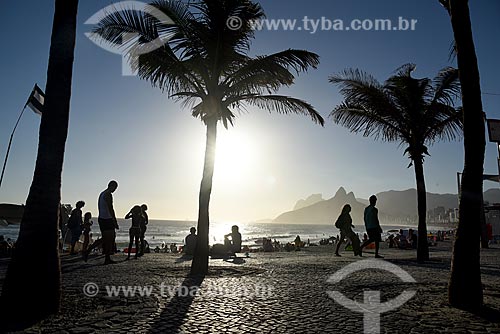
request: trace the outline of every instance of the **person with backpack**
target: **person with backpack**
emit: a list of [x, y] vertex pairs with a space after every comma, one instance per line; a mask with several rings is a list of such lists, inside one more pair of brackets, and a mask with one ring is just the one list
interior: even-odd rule
[[360, 242], [358, 237], [352, 229], [354, 227], [352, 224], [352, 219], [350, 215], [351, 210], [351, 206], [347, 203], [343, 208], [341, 213], [336, 222], [335, 225], [340, 231], [340, 237], [337, 243], [336, 248], [335, 255], [339, 257], [341, 256], [339, 253], [340, 246], [346, 237], [351, 241], [353, 247], [354, 255], [357, 256], [362, 256], [362, 252], [360, 246]]

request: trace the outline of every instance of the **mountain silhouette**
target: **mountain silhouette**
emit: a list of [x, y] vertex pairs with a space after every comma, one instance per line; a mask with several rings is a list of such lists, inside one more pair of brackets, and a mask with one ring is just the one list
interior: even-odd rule
[[365, 205], [357, 201], [353, 192], [346, 193], [348, 192], [341, 186], [332, 198], [318, 202], [309, 206], [283, 213], [273, 220], [274, 222], [293, 223], [315, 223], [317, 224], [334, 223], [340, 214], [342, 207], [346, 204], [350, 204], [352, 208], [351, 214], [354, 224], [358, 224], [362, 223], [363, 212], [365, 207]]
[[[364, 208], [368, 205], [368, 200], [355, 197], [352, 192], [347, 193], [343, 187], [340, 187], [332, 198], [320, 201], [305, 207], [286, 212], [281, 214], [273, 220], [274, 222], [289, 223], [304, 223], [319, 224], [334, 223], [341, 211], [342, 207], [346, 204], [350, 204], [352, 208], [351, 216], [355, 225], [362, 225]], [[390, 190], [376, 194], [378, 199], [377, 206], [379, 209], [379, 218], [382, 224], [416, 223], [417, 213], [417, 200], [416, 189], [410, 189], [401, 191]], [[458, 208], [458, 196], [455, 194], [443, 194], [427, 193], [427, 209], [431, 210], [437, 207], [444, 207], [446, 211], [449, 209]], [[484, 194], [484, 198], [485, 202], [494, 203], [500, 203], [500, 189], [489, 189]]]
[[322, 194], [312, 194], [304, 200], [305, 199], [299, 199], [295, 205], [293, 210], [296, 210], [312, 205], [325, 200], [322, 198]]

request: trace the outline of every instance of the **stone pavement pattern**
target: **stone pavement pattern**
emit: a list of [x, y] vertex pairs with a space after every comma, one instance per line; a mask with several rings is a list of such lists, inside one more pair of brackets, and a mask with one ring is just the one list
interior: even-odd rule
[[[86, 264], [78, 257], [63, 256], [63, 300], [61, 313], [25, 331], [27, 333], [281, 333], [363, 333], [363, 315], [346, 309], [328, 297], [326, 290], [336, 290], [359, 302], [363, 302], [363, 289], [380, 290], [382, 302], [391, 299], [405, 290], [417, 290], [416, 296], [399, 308], [381, 315], [381, 333], [500, 333], [500, 248], [482, 250], [482, 276], [486, 303], [496, 311], [487, 317], [473, 314], [447, 306], [447, 283], [449, 276], [451, 242], [444, 242], [431, 250], [431, 261], [422, 265], [417, 264], [415, 251], [382, 249], [386, 260], [399, 266], [412, 275], [418, 283], [403, 283], [393, 274], [379, 270], [368, 270], [351, 274], [337, 285], [326, 283], [328, 277], [347, 264], [361, 260], [350, 252], [344, 252], [341, 258], [334, 257], [332, 246], [311, 247], [300, 252], [261, 253], [253, 254], [234, 263], [222, 260], [210, 260], [211, 268], [194, 297], [189, 296], [187, 288], [200, 282], [188, 277], [190, 261], [179, 261], [179, 254], [147, 254], [140, 259], [104, 266], [102, 257], [92, 258]], [[122, 286], [153, 286], [153, 295], [128, 297], [109, 297], [106, 293], [105, 285]], [[84, 285], [90, 282], [96, 283], [101, 291], [94, 297], [86, 297], [83, 292]], [[176, 296], [167, 289], [186, 285]], [[364, 252], [364, 258], [373, 258], [373, 253]], [[164, 296], [160, 296], [162, 282], [164, 286]], [[115, 259], [126, 258], [116, 254]]]

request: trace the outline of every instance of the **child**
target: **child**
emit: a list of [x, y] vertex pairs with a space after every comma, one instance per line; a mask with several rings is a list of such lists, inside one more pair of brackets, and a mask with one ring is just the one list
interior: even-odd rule
[[93, 226], [93, 222], [91, 219], [92, 216], [90, 212], [86, 212], [84, 216], [83, 229], [84, 240], [83, 247], [83, 251], [81, 252], [86, 252], [89, 244], [90, 238], [90, 233], [92, 224]]
[[129, 231], [129, 235], [130, 239], [128, 249], [128, 255], [127, 260], [129, 260], [132, 246], [134, 239], [135, 239], [136, 250], [135, 255], [136, 260], [138, 256], [140, 250], [139, 246], [139, 242], [141, 234], [141, 224], [143, 224], [144, 217], [142, 213], [142, 210], [140, 206], [136, 205], [131, 210], [125, 217], [125, 219], [132, 218], [132, 225]]

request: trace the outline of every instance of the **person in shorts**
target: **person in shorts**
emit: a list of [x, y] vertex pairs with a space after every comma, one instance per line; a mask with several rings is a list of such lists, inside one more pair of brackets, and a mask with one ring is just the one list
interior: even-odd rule
[[105, 260], [104, 264], [111, 264], [116, 262], [111, 259], [115, 243], [116, 235], [115, 229], [119, 228], [113, 206], [113, 200], [112, 193], [118, 188], [118, 183], [114, 180], [109, 182], [107, 189], [101, 192], [98, 201], [98, 206], [99, 212], [98, 221], [102, 237], [102, 244], [103, 252], [105, 256]]

